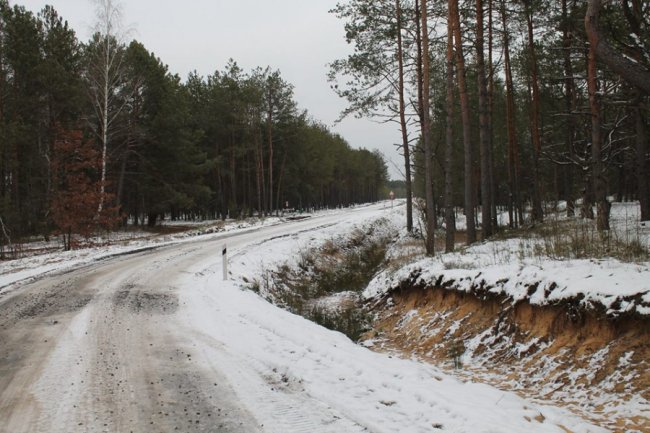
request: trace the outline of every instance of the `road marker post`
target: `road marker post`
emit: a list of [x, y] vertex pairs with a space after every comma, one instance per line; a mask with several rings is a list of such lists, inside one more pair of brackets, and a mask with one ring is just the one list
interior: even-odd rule
[[224, 281], [228, 280], [228, 271], [227, 266], [228, 268], [227, 250], [227, 246], [225, 243], [222, 250], [222, 254], [223, 274], [223, 279]]

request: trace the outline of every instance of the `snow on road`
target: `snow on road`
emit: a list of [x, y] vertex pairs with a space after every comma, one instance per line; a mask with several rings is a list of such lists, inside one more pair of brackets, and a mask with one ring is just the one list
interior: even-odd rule
[[[185, 422], [195, 431], [291, 433], [498, 432], [604, 432], [562, 409], [530, 403], [514, 395], [482, 384], [464, 383], [446, 375], [430, 365], [371, 352], [346, 338], [269, 304], [258, 295], [241, 287], [241, 277], [251, 277], [269, 265], [294, 256], [300, 249], [351, 229], [356, 224], [383, 216], [398, 218], [400, 210], [391, 211], [380, 204], [296, 222], [226, 235], [212, 236], [127, 257], [120, 257], [26, 285], [16, 284], [5, 298], [0, 299], [0, 312], [13, 312], [0, 321], [0, 340], [7, 351], [0, 359], [0, 421], [0, 432], [129, 431], [146, 431], [149, 425], [168, 432]], [[227, 242], [232, 274], [229, 282], [222, 279], [221, 247]], [[31, 306], [29, 296], [39, 299]]]

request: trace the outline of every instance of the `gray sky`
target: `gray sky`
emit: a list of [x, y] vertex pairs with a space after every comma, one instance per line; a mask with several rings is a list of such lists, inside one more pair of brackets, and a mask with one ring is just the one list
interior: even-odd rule
[[[223, 69], [229, 58], [233, 58], [246, 71], [258, 66], [279, 69], [286, 80], [294, 85], [295, 97], [301, 108], [308, 110], [313, 117], [325, 123], [342, 136], [353, 146], [379, 150], [386, 156], [391, 178], [401, 178], [391, 161], [401, 167], [402, 159], [393, 145], [401, 140], [397, 126], [350, 118], [335, 126], [334, 122], [346, 105], [329, 87], [326, 76], [328, 63], [347, 55], [352, 49], [344, 41], [343, 23], [328, 11], [336, 5], [336, 0], [122, 0], [124, 25], [132, 30], [129, 37], [138, 40], [184, 79], [194, 69], [204, 76]], [[85, 42], [89, 39], [94, 21], [94, 7], [91, 0], [9, 0], [12, 5], [22, 5], [34, 12], [38, 12], [47, 4], [51, 4]]]

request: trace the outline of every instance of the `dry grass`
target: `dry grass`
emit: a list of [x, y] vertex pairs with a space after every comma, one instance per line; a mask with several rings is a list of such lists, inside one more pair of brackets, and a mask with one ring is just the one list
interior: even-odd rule
[[300, 253], [295, 267], [285, 264], [267, 272], [248, 285], [252, 290], [265, 294], [268, 300], [278, 305], [324, 326], [344, 333], [353, 339], [357, 339], [368, 328], [369, 318], [363, 306], [358, 303], [343, 302], [335, 309], [323, 308], [316, 301], [343, 292], [362, 292], [385, 261], [386, 251], [391, 238], [372, 226], [365, 230], [356, 229], [343, 239], [328, 240], [316, 248], [311, 248]]
[[629, 226], [619, 229], [602, 232], [597, 230], [592, 221], [577, 218], [567, 219], [548, 218], [546, 222], [530, 227], [500, 232], [494, 239], [509, 239], [516, 238], [520, 239], [520, 250], [523, 257], [548, 258], [559, 260], [574, 259], [590, 259], [615, 258], [624, 262], [636, 262], [648, 260], [650, 256], [650, 252], [638, 228]]

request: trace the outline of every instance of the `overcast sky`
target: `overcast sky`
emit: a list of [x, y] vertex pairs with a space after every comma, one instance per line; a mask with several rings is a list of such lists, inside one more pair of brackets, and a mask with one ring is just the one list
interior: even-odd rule
[[[132, 29], [129, 37], [140, 41], [166, 64], [172, 73], [178, 73], [184, 80], [192, 69], [204, 76], [223, 69], [229, 59], [233, 58], [246, 72], [257, 66], [279, 69], [286, 80], [294, 85], [295, 98], [302, 109], [307, 109], [313, 117], [325, 123], [342, 136], [355, 148], [378, 149], [385, 155], [392, 179], [401, 177], [390, 161], [399, 166], [402, 160], [394, 145], [401, 139], [396, 126], [349, 118], [337, 125], [333, 124], [346, 105], [330, 88], [326, 76], [328, 63], [346, 56], [351, 50], [344, 40], [343, 22], [327, 12], [336, 5], [337, 0], [123, 0], [123, 21], [125, 26]], [[23, 6], [37, 13], [47, 4], [52, 5], [77, 33], [82, 41], [89, 40], [94, 22], [94, 7], [91, 0], [10, 0], [10, 4]]]

